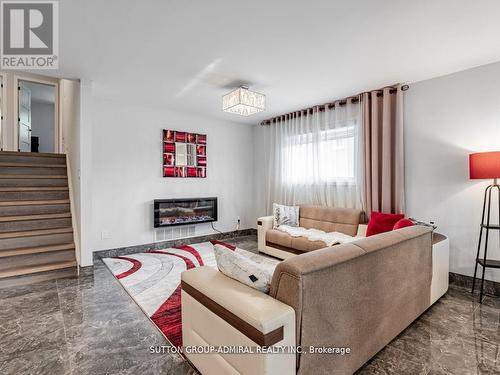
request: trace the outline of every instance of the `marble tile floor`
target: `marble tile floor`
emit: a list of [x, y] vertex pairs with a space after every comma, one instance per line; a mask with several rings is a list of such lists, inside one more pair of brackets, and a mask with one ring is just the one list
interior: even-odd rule
[[[0, 289], [0, 374], [48, 374], [52, 375], [65, 374], [193, 374], [197, 373], [180, 356], [172, 354], [151, 354], [148, 349], [153, 345], [169, 345], [162, 335], [137, 306], [101, 261], [97, 261], [94, 267], [84, 271], [77, 277], [56, 280], [12, 288]], [[451, 285], [449, 292], [356, 373], [358, 374], [500, 374], [500, 299], [488, 296], [482, 305], [478, 304], [466, 289]], [[248, 250], [257, 251], [256, 236], [245, 236], [226, 241]]]
[[91, 272], [87, 272], [76, 278], [61, 279], [7, 289], [0, 289], [0, 375], [75, 374], [126, 374], [190, 374], [195, 372], [179, 355], [167, 354], [151, 354], [148, 349], [153, 345], [169, 345], [167, 341], [116, 280], [102, 261], [97, 261]]

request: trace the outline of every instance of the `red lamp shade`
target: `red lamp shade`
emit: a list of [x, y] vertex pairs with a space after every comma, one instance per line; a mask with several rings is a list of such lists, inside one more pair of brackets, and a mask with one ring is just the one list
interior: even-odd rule
[[500, 151], [496, 151], [494, 152], [488, 152], [474, 153], [469, 155], [469, 163], [470, 179], [491, 179], [500, 178]]

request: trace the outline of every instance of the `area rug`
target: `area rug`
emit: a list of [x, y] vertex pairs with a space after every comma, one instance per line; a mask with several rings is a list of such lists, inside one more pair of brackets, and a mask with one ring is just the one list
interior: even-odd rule
[[177, 247], [103, 259], [104, 262], [117, 279], [143, 311], [174, 346], [182, 346], [181, 295], [181, 273], [188, 269], [202, 266], [217, 267], [214, 252], [214, 245], [218, 243], [243, 254], [258, 262], [278, 262], [219, 241], [213, 241], [189, 245], [181, 245]]

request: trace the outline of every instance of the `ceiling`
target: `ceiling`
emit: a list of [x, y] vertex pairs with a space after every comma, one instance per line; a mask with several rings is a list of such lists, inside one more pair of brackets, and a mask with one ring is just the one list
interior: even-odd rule
[[[500, 0], [471, 1], [467, 0], [361, 0], [355, 1], [215, 0], [159, 0], [155, 1], [109, 0], [60, 0], [60, 70], [54, 74], [62, 77], [92, 79], [94, 95], [140, 106], [163, 107], [242, 123], [255, 124], [269, 117], [398, 82], [409, 83], [454, 72], [500, 60]], [[250, 88], [267, 95], [267, 111], [246, 118], [221, 112], [221, 96], [242, 83], [248, 83]]]

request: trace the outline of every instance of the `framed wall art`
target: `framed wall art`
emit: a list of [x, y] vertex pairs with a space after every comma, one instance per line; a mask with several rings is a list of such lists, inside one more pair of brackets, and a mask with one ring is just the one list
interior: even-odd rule
[[175, 177], [184, 178], [188, 177], [195, 178], [206, 178], [207, 161], [206, 152], [207, 136], [203, 134], [190, 133], [182, 131], [170, 130], [163, 129], [163, 177]]

